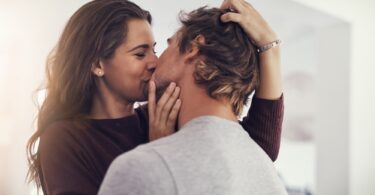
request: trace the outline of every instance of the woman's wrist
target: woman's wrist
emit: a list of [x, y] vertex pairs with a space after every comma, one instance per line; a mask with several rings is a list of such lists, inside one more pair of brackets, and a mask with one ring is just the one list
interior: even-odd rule
[[261, 36], [259, 36], [257, 41], [256, 42], [257, 46], [260, 47], [265, 45], [278, 39], [278, 37], [275, 32], [271, 29], [267, 29], [265, 33], [264, 31]]
[[257, 48], [257, 52], [260, 53], [262, 53], [274, 48], [279, 47], [280, 43], [281, 45], [281, 40], [277, 39], [273, 41], [266, 44], [262, 45]]
[[277, 47], [270, 48], [269, 50], [259, 53], [260, 58], [264, 60], [264, 59], [271, 58], [268, 60], [279, 60], [280, 56], [280, 47], [277, 46]]

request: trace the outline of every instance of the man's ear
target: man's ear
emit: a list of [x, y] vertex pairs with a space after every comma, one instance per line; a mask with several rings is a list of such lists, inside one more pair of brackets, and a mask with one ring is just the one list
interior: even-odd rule
[[192, 40], [191, 46], [186, 53], [186, 61], [189, 63], [196, 62], [194, 61], [198, 60], [199, 54], [199, 45], [203, 45], [205, 42], [205, 37], [202, 35], [197, 35], [193, 41]]
[[91, 72], [98, 77], [100, 77], [104, 76], [104, 66], [102, 60], [100, 60], [96, 61], [96, 62], [92, 64], [91, 68]]
[[204, 44], [205, 44], [205, 37], [203, 35], [199, 34], [199, 35], [195, 37], [194, 42], [201, 45]]

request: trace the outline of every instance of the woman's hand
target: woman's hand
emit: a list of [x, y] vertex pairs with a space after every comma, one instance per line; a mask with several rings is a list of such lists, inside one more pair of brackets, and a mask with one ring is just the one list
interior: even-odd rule
[[240, 25], [245, 31], [255, 44], [259, 47], [272, 42], [276, 40], [277, 36], [260, 14], [247, 2], [244, 0], [224, 0], [221, 6], [221, 9], [230, 9], [234, 12], [229, 12], [221, 16], [221, 20], [224, 22], [235, 22], [240, 24]]
[[[229, 9], [233, 11], [226, 13], [221, 16], [221, 20], [224, 22], [236, 22], [242, 27], [256, 46], [260, 47], [277, 40], [277, 35], [263, 18], [249, 3], [244, 0], [224, 0], [221, 6], [221, 9]], [[279, 47], [273, 47], [273, 48], [259, 54], [260, 80], [259, 86], [255, 91], [255, 96], [259, 98], [270, 100], [278, 100], [282, 94], [282, 80], [281, 76], [280, 53]]]
[[152, 141], [157, 139], [163, 137], [167, 136], [175, 132], [175, 128], [178, 114], [180, 109], [181, 101], [182, 100], [178, 99], [180, 91], [180, 87], [177, 87], [175, 83], [171, 83], [157, 103], [156, 102], [156, 87], [154, 81], [150, 81], [149, 84], [148, 105], [149, 121], [149, 140]]

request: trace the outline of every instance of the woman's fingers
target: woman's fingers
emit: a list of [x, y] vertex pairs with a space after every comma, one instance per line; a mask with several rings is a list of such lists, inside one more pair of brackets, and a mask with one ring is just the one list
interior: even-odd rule
[[149, 120], [152, 121], [154, 120], [155, 114], [156, 98], [156, 87], [154, 81], [150, 81], [149, 83], [148, 98], [148, 108]]
[[180, 93], [180, 88], [178, 87], [176, 87], [173, 93], [166, 102], [161, 110], [161, 113], [157, 113], [160, 114], [160, 121], [163, 123], [167, 123], [167, 121], [169, 117], [170, 113], [178, 98]]
[[254, 9], [252, 5], [244, 0], [225, 0], [222, 4], [222, 8], [225, 9], [229, 8], [234, 9], [234, 12], [230, 12], [222, 15], [220, 19], [224, 22], [235, 22], [239, 24], [258, 47], [266, 44], [276, 40], [277, 36], [276, 34], [256, 9]]
[[149, 138], [151, 141], [171, 134], [175, 131], [175, 126], [179, 110], [182, 102], [178, 100], [180, 92], [180, 88], [176, 87], [176, 83], [171, 83], [155, 105], [155, 94], [156, 88], [154, 83], [152, 82], [149, 87], [149, 99], [150, 103], [149, 111], [149, 115], [154, 117], [154, 120], [149, 119]]
[[228, 9], [230, 6], [230, 4], [228, 0], [223, 0], [222, 5], [221, 3], [220, 9]]
[[181, 100], [179, 99], [177, 99], [169, 115], [167, 123], [167, 126], [170, 127], [174, 128], [177, 121], [177, 117], [180, 110], [181, 104]]
[[223, 9], [229, 9], [227, 8], [234, 10], [232, 11], [241, 12], [244, 10], [244, 4], [241, 2], [245, 0], [224, 0], [220, 8]]
[[160, 120], [160, 114], [164, 106], [170, 97], [173, 93], [176, 86], [177, 85], [173, 82], [172, 82], [165, 91], [160, 99], [158, 100], [156, 110], [156, 117], [159, 117]]
[[230, 12], [223, 14], [221, 17], [221, 21], [224, 22], [233, 22], [240, 23], [242, 18], [240, 14], [232, 12]]

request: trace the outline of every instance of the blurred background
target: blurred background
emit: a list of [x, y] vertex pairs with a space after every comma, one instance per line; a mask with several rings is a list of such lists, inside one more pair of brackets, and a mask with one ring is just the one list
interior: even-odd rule
[[[275, 165], [291, 194], [346, 195], [375, 195], [375, 159], [373, 150], [375, 149], [375, 76], [375, 63], [374, 59], [375, 45], [375, 2], [370, 0], [251, 0], [250, 2], [266, 19], [282, 39], [282, 61], [285, 103], [285, 113], [282, 142], [279, 157]], [[18, 0], [0, 0], [0, 195], [36, 195], [35, 187], [25, 182], [27, 167], [25, 145], [34, 130], [35, 118], [38, 109], [35, 103], [43, 101], [43, 92], [36, 91], [44, 79], [44, 71], [46, 56], [56, 43], [67, 20], [77, 9], [88, 1], [84, 0], [36, 0], [32, 1]], [[155, 1], [133, 0], [140, 6], [150, 11], [154, 19], [153, 28], [159, 55], [166, 46], [166, 39], [175, 32], [179, 26], [177, 16], [180, 10], [189, 11], [204, 5], [217, 6], [221, 5], [221, 0], [200, 1], [196, 0], [184, 1], [162, 0]]]

